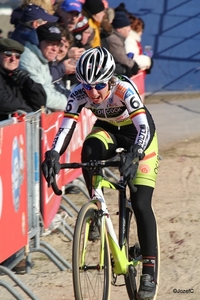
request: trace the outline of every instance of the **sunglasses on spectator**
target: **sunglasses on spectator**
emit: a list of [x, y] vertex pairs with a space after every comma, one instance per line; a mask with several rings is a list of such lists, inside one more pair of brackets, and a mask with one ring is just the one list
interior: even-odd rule
[[95, 90], [100, 90], [106, 87], [107, 83], [99, 83], [95, 85], [83, 84], [83, 87], [87, 90], [92, 90], [92, 88], [97, 89]]
[[21, 55], [20, 53], [16, 53], [11, 51], [4, 51], [4, 54], [5, 56], [10, 58], [11, 57], [14, 55], [16, 59], [20, 59]]

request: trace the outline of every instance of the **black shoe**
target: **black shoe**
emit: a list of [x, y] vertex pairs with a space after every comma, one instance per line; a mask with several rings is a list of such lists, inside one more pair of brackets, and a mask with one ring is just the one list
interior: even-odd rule
[[88, 236], [89, 241], [93, 241], [98, 240], [100, 239], [100, 235], [98, 227], [95, 223], [96, 222], [92, 222], [90, 225], [89, 236], [89, 238]]
[[138, 300], [153, 300], [154, 296], [155, 296], [156, 288], [156, 284], [153, 280], [153, 277], [148, 274], [143, 274], [140, 279], [140, 285], [137, 297], [138, 297]]

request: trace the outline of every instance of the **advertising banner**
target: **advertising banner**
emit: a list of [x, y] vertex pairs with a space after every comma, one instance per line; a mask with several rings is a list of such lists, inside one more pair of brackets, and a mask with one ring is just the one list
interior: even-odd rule
[[[63, 117], [63, 112], [55, 112], [50, 114], [46, 114], [42, 113], [41, 116], [41, 163], [44, 159], [44, 155], [47, 150], [50, 150], [53, 142], [53, 140], [61, 124]], [[43, 176], [41, 176], [41, 211], [44, 223], [44, 228], [47, 229], [58, 210], [61, 200], [61, 196], [59, 196], [55, 195], [52, 189], [47, 187], [47, 184]], [[62, 173], [61, 171], [57, 177], [58, 186], [62, 188]]]
[[136, 85], [138, 89], [140, 95], [143, 96], [144, 96], [145, 92], [145, 79], [146, 73], [147, 72], [143, 71], [140, 70], [137, 75], [135, 75], [130, 78]]
[[27, 244], [28, 244], [28, 228], [27, 193], [27, 172], [25, 160], [26, 160], [26, 142], [25, 121], [20, 123], [10, 125], [0, 128], [0, 205], [0, 263], [2, 262], [12, 255]]

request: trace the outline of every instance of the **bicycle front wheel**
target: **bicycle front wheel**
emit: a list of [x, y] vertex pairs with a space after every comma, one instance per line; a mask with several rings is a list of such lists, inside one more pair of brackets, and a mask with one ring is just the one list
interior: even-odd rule
[[[107, 238], [105, 227], [101, 224], [104, 217], [97, 220], [97, 213], [98, 207], [93, 203], [86, 203], [81, 209], [78, 215], [77, 219], [74, 233], [73, 246], [72, 269], [73, 275], [73, 283], [75, 298], [77, 300], [109, 300], [110, 296], [111, 276], [111, 268], [110, 257]], [[100, 239], [93, 241], [89, 241], [88, 237], [90, 225], [93, 222], [97, 223], [100, 234]], [[103, 230], [103, 234], [100, 232]]]

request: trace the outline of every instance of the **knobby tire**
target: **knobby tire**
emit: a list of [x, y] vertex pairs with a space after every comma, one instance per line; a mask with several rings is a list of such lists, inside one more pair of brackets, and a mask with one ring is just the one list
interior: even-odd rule
[[80, 267], [81, 256], [83, 248], [83, 241], [86, 235], [85, 232], [86, 223], [88, 224], [92, 221], [94, 221], [95, 211], [97, 210], [97, 206], [93, 203], [88, 203], [84, 204], [79, 212], [76, 223], [74, 232], [72, 264], [73, 280], [74, 292], [76, 300], [110, 300], [111, 274], [111, 269], [110, 256], [108, 242], [105, 230], [104, 229], [105, 234], [103, 236], [105, 240], [104, 257], [104, 265], [102, 269], [98, 268], [100, 262], [100, 258], [101, 240], [91, 241], [88, 240], [84, 243], [87, 243], [86, 247], [84, 264], [85, 266], [84, 270], [81, 270]]

